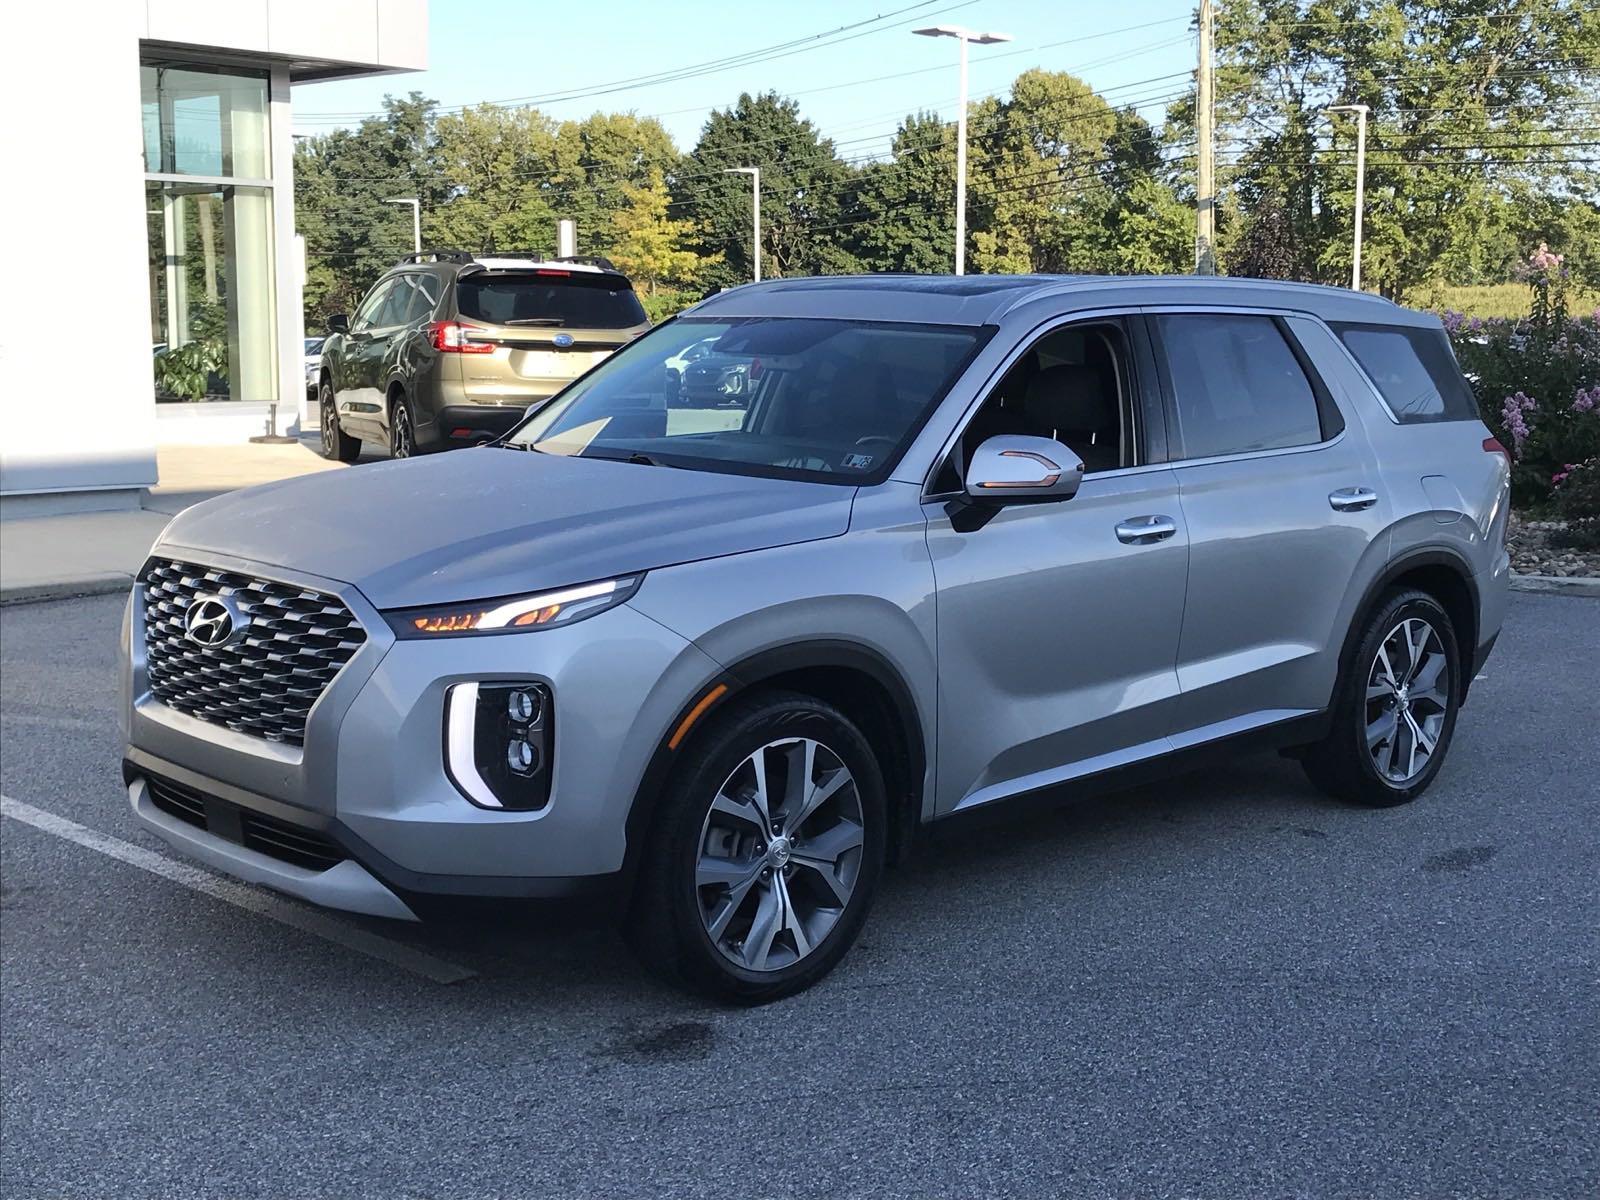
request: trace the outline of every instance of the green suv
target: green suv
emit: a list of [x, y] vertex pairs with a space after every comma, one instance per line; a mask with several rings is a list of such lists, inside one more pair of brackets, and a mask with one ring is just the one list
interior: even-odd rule
[[629, 279], [600, 257], [476, 256], [465, 251], [433, 250], [407, 256], [375, 283], [353, 316], [333, 315], [322, 351], [317, 387], [323, 453], [342, 462], [354, 462], [364, 441], [385, 445], [394, 458], [488, 441], [511, 429], [530, 404], [551, 396], [650, 326]]

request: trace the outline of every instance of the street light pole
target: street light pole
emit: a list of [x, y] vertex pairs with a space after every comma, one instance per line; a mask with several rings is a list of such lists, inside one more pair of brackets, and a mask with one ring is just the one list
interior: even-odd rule
[[755, 282], [761, 281], [761, 265], [760, 192], [760, 169], [756, 167], [725, 168], [723, 173], [749, 174], [753, 179], [753, 277]]
[[968, 43], [988, 45], [1012, 40], [1010, 35], [991, 32], [981, 33], [959, 26], [948, 25], [914, 30], [916, 35], [955, 38], [959, 41], [959, 104], [957, 122], [957, 139], [955, 237], [955, 263], [954, 274], [964, 275], [966, 230], [966, 169], [967, 147], [968, 69]]
[[384, 203], [410, 206], [413, 213], [413, 234], [414, 252], [420, 254], [422, 249], [420, 230], [420, 200], [416, 198], [388, 198], [383, 201]]
[[1328, 106], [1326, 112], [1354, 112], [1357, 117], [1357, 151], [1354, 214], [1353, 261], [1351, 290], [1360, 290], [1363, 235], [1364, 199], [1365, 150], [1367, 119], [1370, 109], [1364, 104]]

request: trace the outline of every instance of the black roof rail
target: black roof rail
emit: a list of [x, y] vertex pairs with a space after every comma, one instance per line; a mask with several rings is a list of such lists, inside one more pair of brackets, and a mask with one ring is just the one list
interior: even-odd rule
[[400, 264], [411, 263], [420, 263], [428, 260], [461, 263], [470, 263], [476, 259], [472, 252], [456, 249], [429, 249], [404, 255], [399, 260]]
[[552, 257], [546, 261], [559, 262], [568, 262], [576, 264], [591, 265], [609, 271], [618, 271], [610, 259], [603, 256], [593, 255], [570, 255]]

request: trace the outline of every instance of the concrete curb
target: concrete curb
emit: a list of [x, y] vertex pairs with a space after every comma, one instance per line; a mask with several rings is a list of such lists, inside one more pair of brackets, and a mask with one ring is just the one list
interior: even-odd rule
[[1569, 577], [1533, 574], [1521, 574], [1512, 572], [1510, 586], [1513, 591], [1549, 594], [1559, 594], [1600, 599], [1600, 577]]
[[108, 573], [72, 580], [52, 581], [47, 583], [0, 588], [0, 608], [52, 601], [124, 593], [131, 589], [134, 581], [132, 576], [119, 573]]

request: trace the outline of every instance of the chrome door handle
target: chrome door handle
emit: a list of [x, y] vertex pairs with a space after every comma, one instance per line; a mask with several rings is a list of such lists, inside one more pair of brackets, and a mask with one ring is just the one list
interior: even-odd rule
[[1377, 492], [1365, 487], [1349, 487], [1336, 490], [1329, 495], [1329, 503], [1334, 510], [1342, 512], [1359, 511], [1372, 507], [1378, 500]]
[[1177, 524], [1173, 518], [1161, 515], [1148, 515], [1128, 519], [1118, 524], [1114, 529], [1118, 540], [1126, 544], [1137, 545], [1152, 544], [1174, 535], [1177, 529]]

